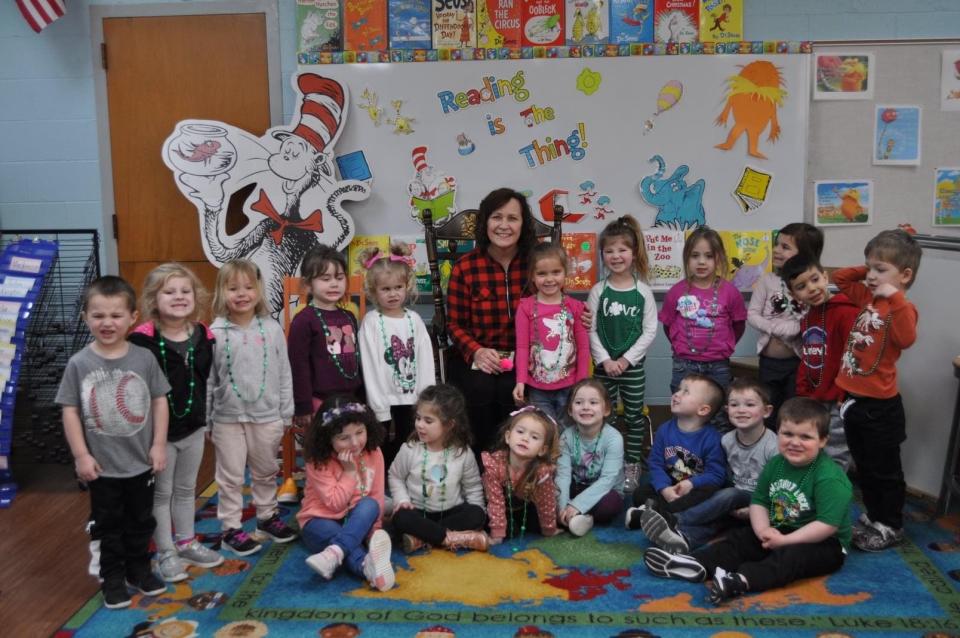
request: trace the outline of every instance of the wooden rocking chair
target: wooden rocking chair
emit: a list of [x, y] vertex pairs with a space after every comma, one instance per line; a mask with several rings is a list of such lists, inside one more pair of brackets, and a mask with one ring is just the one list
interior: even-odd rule
[[[454, 260], [458, 257], [457, 248], [460, 242], [474, 240], [479, 211], [475, 209], [462, 210], [451, 216], [440, 227], [434, 226], [431, 210], [425, 209], [422, 216], [427, 254], [431, 278], [434, 312], [431, 329], [435, 347], [436, 367], [440, 381], [445, 383], [447, 379], [446, 366], [450, 344], [447, 332], [447, 323], [441, 277], [440, 260]], [[563, 208], [555, 205], [553, 226], [548, 225], [534, 218], [535, 233], [537, 237], [550, 237], [552, 242], [559, 242], [562, 232]], [[446, 244], [441, 248], [440, 241]]]

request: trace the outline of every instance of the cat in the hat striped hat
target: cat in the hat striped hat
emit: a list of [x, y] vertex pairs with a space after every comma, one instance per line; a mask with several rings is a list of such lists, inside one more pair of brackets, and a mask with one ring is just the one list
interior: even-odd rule
[[[283, 307], [283, 278], [296, 275], [304, 255], [321, 243], [343, 248], [351, 241], [354, 232], [353, 221], [343, 208], [343, 202], [365, 200], [370, 194], [369, 182], [338, 179], [334, 164], [334, 147], [343, 129], [348, 109], [348, 88], [334, 80], [311, 73], [302, 73], [293, 80], [300, 97], [300, 107], [291, 126], [273, 128], [259, 138], [221, 122], [193, 121], [181, 123], [164, 147], [164, 161], [176, 173], [181, 191], [194, 200], [201, 213], [204, 249], [209, 260], [218, 266], [232, 259], [250, 259], [259, 266], [264, 277], [265, 295], [276, 316]], [[231, 235], [226, 235], [225, 222], [230, 195], [251, 184], [255, 185], [243, 207], [251, 221], [241, 230]], [[237, 162], [227, 162], [214, 174], [207, 153], [232, 147], [236, 148]], [[199, 125], [224, 132], [202, 141], [182, 135], [183, 129]]]

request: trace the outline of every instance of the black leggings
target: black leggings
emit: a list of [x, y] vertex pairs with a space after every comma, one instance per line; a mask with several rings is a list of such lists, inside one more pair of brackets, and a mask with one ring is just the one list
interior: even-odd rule
[[442, 545], [448, 530], [460, 531], [467, 530], [481, 530], [486, 522], [486, 514], [482, 508], [476, 505], [463, 503], [443, 512], [425, 512], [415, 509], [401, 509], [394, 512], [392, 522], [395, 531], [400, 534], [410, 534], [434, 546]]

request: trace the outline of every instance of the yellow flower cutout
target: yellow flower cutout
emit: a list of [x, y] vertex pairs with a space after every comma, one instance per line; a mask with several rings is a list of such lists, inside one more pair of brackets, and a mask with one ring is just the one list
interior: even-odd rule
[[599, 89], [602, 79], [601, 73], [593, 71], [589, 68], [584, 68], [578, 76], [576, 86], [577, 89], [587, 95], [591, 95]]

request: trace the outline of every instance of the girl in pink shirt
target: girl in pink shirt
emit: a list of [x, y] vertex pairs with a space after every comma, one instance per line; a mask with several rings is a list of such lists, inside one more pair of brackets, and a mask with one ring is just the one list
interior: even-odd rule
[[564, 285], [567, 273], [567, 256], [561, 245], [547, 242], [535, 245], [528, 260], [530, 271], [528, 281], [534, 295], [521, 299], [516, 314], [516, 370], [517, 382], [512, 395], [518, 406], [525, 403], [525, 392], [529, 385], [529, 403], [542, 410], [556, 421], [565, 418], [570, 389], [574, 384], [588, 376], [590, 359], [589, 335], [581, 319], [585, 308], [584, 303], [564, 294]]
[[[364, 578], [378, 591], [386, 591], [394, 586], [395, 576], [390, 557], [392, 548], [389, 535], [381, 529], [384, 500], [384, 459], [379, 447], [385, 433], [371, 410], [351, 397], [335, 396], [325, 402], [322, 410], [317, 412], [305, 435], [306, 485], [301, 509], [297, 516], [304, 542], [312, 554], [305, 560], [308, 566], [327, 580], [332, 578], [337, 568], [344, 563], [351, 572]], [[363, 543], [369, 537], [366, 548]]]
[[676, 392], [685, 376], [692, 373], [706, 375], [725, 389], [730, 383], [730, 357], [745, 330], [747, 311], [742, 295], [726, 278], [728, 270], [727, 256], [720, 235], [710, 227], [700, 226], [691, 232], [685, 242], [683, 253], [685, 278], [673, 286], [665, 296], [659, 317], [672, 348], [673, 358], [671, 392]]

